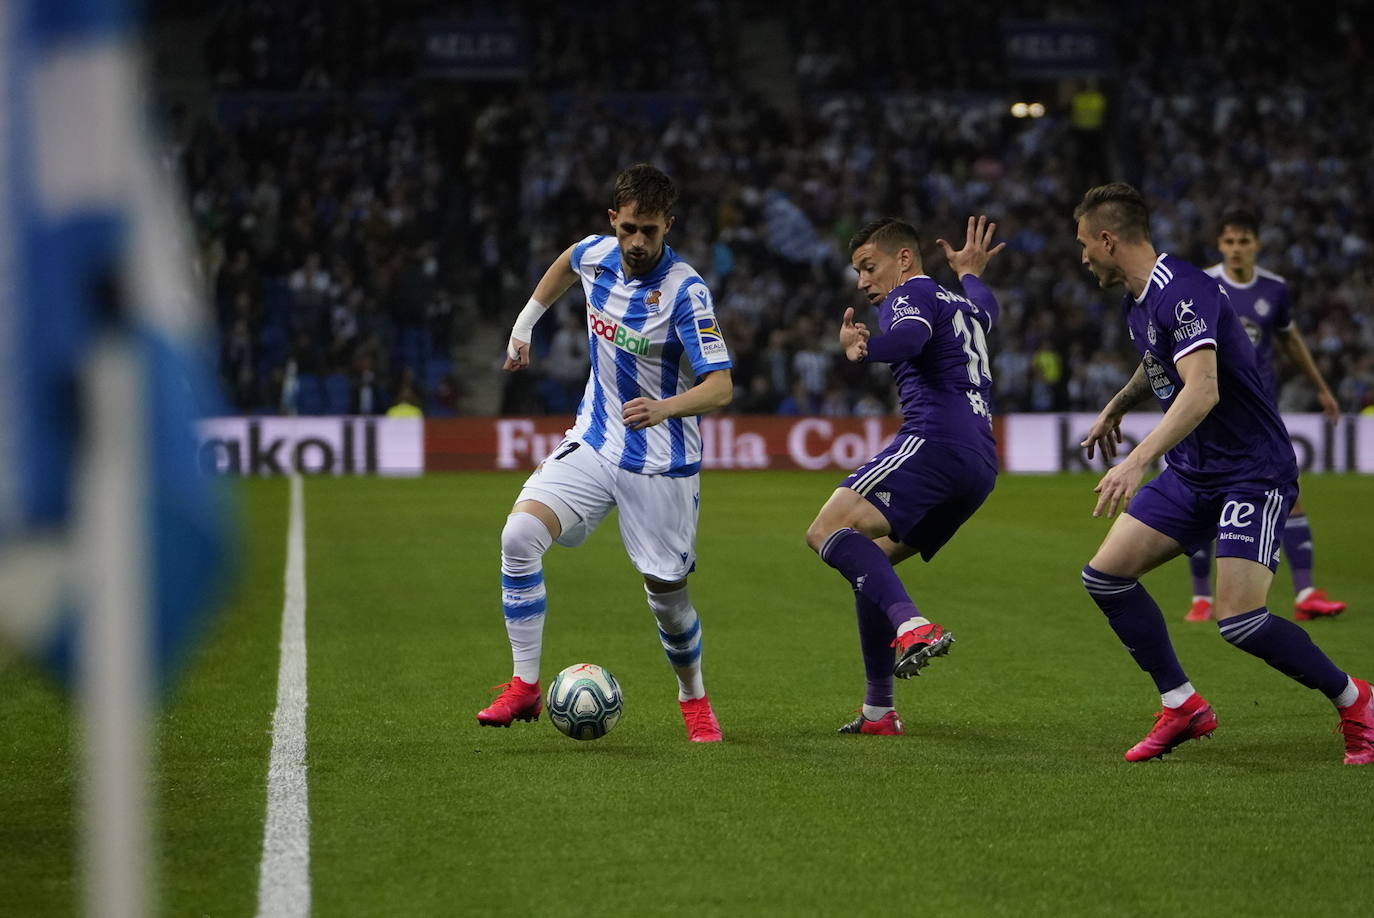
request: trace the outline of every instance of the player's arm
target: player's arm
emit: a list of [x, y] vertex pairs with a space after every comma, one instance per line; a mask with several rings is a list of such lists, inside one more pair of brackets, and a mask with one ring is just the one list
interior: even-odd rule
[[1114, 516], [1118, 506], [1123, 509], [1138, 488], [1146, 470], [1164, 454], [1191, 433], [1219, 401], [1217, 351], [1210, 347], [1200, 347], [1178, 358], [1175, 365], [1182, 382], [1173, 402], [1153, 430], [1117, 465], [1109, 469], [1095, 489], [1099, 496], [1093, 515], [1098, 517], [1105, 508], [1108, 517]]
[[507, 355], [502, 368], [508, 371], [517, 371], [529, 365], [530, 361], [529, 347], [535, 325], [550, 305], [556, 302], [577, 280], [577, 274], [574, 270], [571, 261], [573, 248], [571, 245], [554, 260], [536, 286], [533, 294], [516, 320], [508, 344]]
[[1117, 455], [1117, 444], [1121, 443], [1120, 421], [1126, 413], [1152, 396], [1152, 392], [1144, 366], [1142, 362], [1126, 385], [1110, 400], [1095, 420], [1085, 440], [1080, 443], [1080, 447], [1086, 448], [1088, 460], [1092, 459], [1099, 448], [1105, 462]]
[[[921, 315], [898, 316], [886, 333], [874, 338], [866, 338], [861, 345], [861, 355], [857, 358], [850, 356], [851, 360], [859, 360], [890, 363], [912, 359], [919, 355], [932, 336], [932, 329], [928, 321]], [[847, 348], [846, 355], [851, 353]]]
[[1299, 370], [1313, 385], [1324, 414], [1331, 423], [1336, 423], [1340, 417], [1340, 409], [1338, 403], [1321, 374], [1312, 356], [1295, 325], [1291, 325], [1287, 328], [1276, 330], [1275, 334], [1286, 355]]
[[624, 403], [622, 417], [627, 429], [639, 430], [654, 426], [666, 419], [677, 417], [699, 416], [724, 407], [732, 401], [733, 387], [731, 371], [727, 369], [707, 371], [693, 387], [683, 392], [665, 399], [636, 398]]

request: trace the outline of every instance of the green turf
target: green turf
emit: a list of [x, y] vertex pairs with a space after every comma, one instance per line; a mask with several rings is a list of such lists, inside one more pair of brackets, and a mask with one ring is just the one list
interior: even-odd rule
[[[1343, 767], [1328, 705], [1220, 640], [1213, 625], [1183, 626], [1189, 579], [1181, 561], [1146, 579], [1168, 614], [1182, 661], [1222, 719], [1215, 741], [1188, 744], [1162, 763], [1126, 766], [1119, 755], [1146, 730], [1158, 701], [1083, 591], [1077, 575], [1107, 526], [1091, 517], [1091, 477], [1004, 477], [987, 505], [931, 566], [911, 560], [902, 570], [918, 604], [959, 637], [950, 655], [896, 690], [909, 735], [892, 738], [835, 735], [861, 698], [863, 682], [848, 587], [805, 548], [801, 534], [838, 476], [828, 473], [708, 473], [693, 598], [703, 617], [706, 676], [727, 740], [706, 748], [686, 743], [669, 668], [612, 519], [579, 550], [550, 552], [544, 676], [581, 660], [610, 667], [627, 695], [624, 719], [605, 740], [577, 744], [540, 722], [479, 730], [472, 716], [510, 671], [496, 583], [499, 529], [521, 475], [444, 475], [415, 480], [313, 479], [306, 481], [312, 887], [316, 915], [564, 914], [1367, 915], [1374, 770]], [[245, 489], [248, 534], [239, 590], [193, 658], [157, 726], [161, 900], [165, 914], [245, 915], [253, 913], [276, 675], [287, 489], [283, 481], [250, 481]], [[0, 672], [6, 802], [0, 810], [0, 913], [61, 916], [76, 909], [69, 706], [45, 679], [18, 665]], [[1304, 480], [1304, 500], [1316, 525], [1319, 582], [1355, 606], [1344, 618], [1308, 626], [1341, 666], [1374, 671], [1374, 575], [1360, 521], [1374, 516], [1374, 480], [1315, 476]], [[1286, 611], [1291, 600], [1287, 570], [1280, 568], [1270, 606]]]

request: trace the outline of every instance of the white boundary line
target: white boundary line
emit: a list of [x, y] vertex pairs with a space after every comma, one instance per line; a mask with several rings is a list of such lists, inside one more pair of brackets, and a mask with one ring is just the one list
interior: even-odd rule
[[267, 804], [256, 916], [260, 918], [306, 918], [311, 910], [309, 815], [306, 752], [306, 710], [307, 704], [305, 623], [306, 595], [303, 490], [300, 475], [290, 476], [290, 505], [277, 705], [273, 719], [273, 738], [267, 782]]

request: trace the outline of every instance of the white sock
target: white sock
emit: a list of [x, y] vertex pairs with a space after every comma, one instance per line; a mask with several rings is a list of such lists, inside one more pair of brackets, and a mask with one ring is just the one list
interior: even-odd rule
[[1181, 685], [1173, 689], [1163, 693], [1161, 696], [1163, 706], [1169, 708], [1178, 708], [1192, 696], [1195, 691], [1190, 682], [1186, 682]]
[[895, 709], [890, 706], [877, 706], [865, 704], [862, 707], [862, 714], [865, 719], [869, 721], [877, 721]]
[[1358, 697], [1358, 688], [1353, 679], [1347, 676], [1347, 685], [1341, 694], [1332, 699], [1336, 707], [1343, 708], [1355, 703]]
[[502, 575], [502, 601], [506, 627], [512, 651], [513, 675], [530, 684], [538, 683], [542, 641], [542, 632], [546, 611], [546, 595], [542, 571], [542, 556], [552, 544], [552, 536], [543, 522], [531, 514], [521, 512], [510, 514], [502, 533], [501, 571]]
[[1315, 588], [1313, 587], [1307, 587], [1297, 593], [1295, 599], [1296, 604], [1304, 601], [1314, 592]]
[[896, 633], [898, 637], [910, 631], [923, 626], [929, 624], [929, 620], [921, 616], [916, 616], [907, 620], [900, 625]]
[[653, 592], [646, 587], [647, 602], [657, 621], [661, 643], [679, 683], [679, 702], [699, 698], [706, 694], [701, 669], [701, 631], [699, 618], [689, 599], [686, 585], [669, 592]]
[[1192, 602], [1196, 602], [1200, 600], [1205, 601], [1210, 603], [1212, 601], [1212, 597], [1209, 595], [1198, 595], [1194, 594], [1192, 598]]

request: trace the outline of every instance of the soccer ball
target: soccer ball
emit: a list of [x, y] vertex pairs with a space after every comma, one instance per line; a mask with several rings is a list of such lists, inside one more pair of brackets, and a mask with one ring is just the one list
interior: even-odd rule
[[619, 720], [622, 710], [622, 695], [617, 681], [609, 671], [595, 664], [581, 663], [562, 670], [553, 680], [548, 690], [547, 707], [550, 720], [565, 735], [578, 740], [597, 739], [609, 732]]

